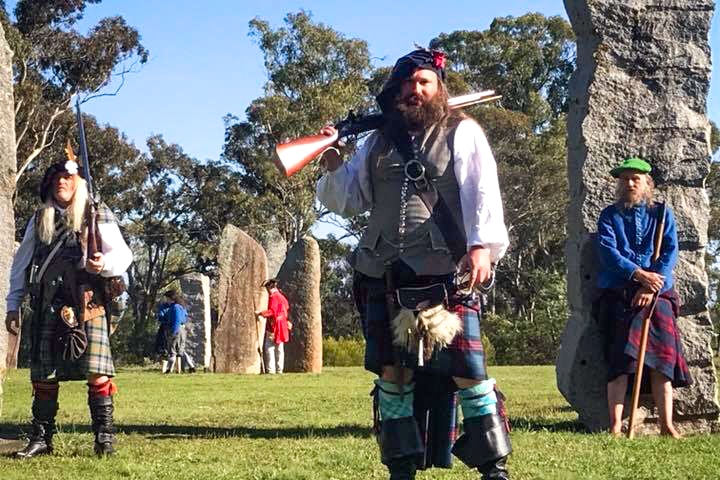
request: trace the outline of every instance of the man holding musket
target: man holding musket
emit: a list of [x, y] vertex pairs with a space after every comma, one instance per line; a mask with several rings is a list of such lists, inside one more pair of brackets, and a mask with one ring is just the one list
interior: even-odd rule
[[[650, 318], [650, 330], [643, 364], [649, 369], [650, 386], [659, 415], [661, 433], [676, 438], [680, 437], [672, 422], [673, 388], [687, 386], [691, 381], [676, 323], [679, 307], [679, 299], [674, 289], [673, 269], [678, 259], [678, 242], [674, 217], [670, 209], [653, 201], [653, 183], [650, 164], [639, 158], [629, 158], [609, 173], [617, 179], [616, 202], [603, 210], [598, 221], [598, 249], [600, 264], [598, 283], [601, 293], [597, 303], [600, 324], [606, 332], [606, 355], [609, 366], [607, 392], [611, 434], [621, 435], [624, 400], [628, 389], [628, 377], [635, 374], [638, 367], [642, 321], [649, 311], [655, 294], [657, 302]], [[653, 260], [655, 235], [662, 238], [657, 260]]]
[[7, 301], [6, 327], [11, 334], [17, 334], [20, 324], [19, 309], [26, 293], [30, 293], [33, 316], [30, 328], [31, 342], [31, 379], [33, 387], [32, 423], [28, 446], [16, 453], [19, 458], [26, 458], [52, 453], [58, 402], [59, 382], [69, 380], [87, 380], [88, 401], [95, 438], [95, 452], [99, 455], [114, 454], [113, 395], [117, 390], [112, 380], [115, 371], [110, 349], [110, 334], [105, 311], [109, 302], [105, 279], [122, 275], [132, 262], [132, 255], [122, 236], [113, 213], [103, 204], [98, 206], [96, 235], [101, 238], [99, 251], [88, 258], [88, 211], [90, 204], [87, 184], [76, 162], [68, 159], [51, 165], [45, 173], [40, 186], [41, 204], [28, 223], [20, 246], [14, 258]]
[[[377, 100], [385, 120], [383, 127], [373, 132], [348, 163], [343, 163], [336, 147], [325, 152], [322, 159], [328, 171], [317, 184], [318, 199], [330, 210], [347, 218], [370, 210], [369, 224], [350, 261], [355, 269], [354, 290], [366, 340], [365, 368], [377, 374], [374, 393], [382, 462], [388, 467], [391, 479], [413, 479], [417, 468], [450, 467], [450, 451], [472, 468], [477, 468], [484, 479], [509, 479], [504, 462], [511, 450], [500, 394], [495, 391], [495, 379], [488, 378], [480, 331], [479, 305], [472, 287], [492, 281], [493, 265], [502, 257], [508, 245], [495, 162], [484, 133], [476, 122], [449, 108], [445, 83], [445, 55], [438, 51], [418, 49], [399, 59]], [[455, 394], [459, 396], [464, 419], [464, 434], [455, 441]], [[329, 136], [336, 134], [333, 127], [326, 127], [320, 132]]]

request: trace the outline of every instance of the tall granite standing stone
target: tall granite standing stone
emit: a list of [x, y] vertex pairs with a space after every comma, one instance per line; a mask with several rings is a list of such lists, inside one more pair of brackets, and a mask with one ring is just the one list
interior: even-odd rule
[[293, 325], [290, 342], [285, 345], [285, 372], [303, 372], [320, 373], [322, 368], [322, 327], [320, 297], [320, 253], [319, 246], [316, 240], [310, 237], [303, 237], [291, 247], [278, 275], [280, 289], [284, 292], [288, 299], [290, 307], [289, 317]]
[[[679, 430], [686, 432], [708, 432], [716, 428], [719, 410], [716, 398], [716, 381], [711, 349], [712, 330], [706, 305], [708, 280], [704, 263], [709, 207], [704, 181], [709, 171], [709, 123], [706, 117], [706, 103], [711, 68], [708, 35], [714, 4], [712, 0], [564, 0], [577, 38], [577, 68], [570, 85], [570, 109], [568, 119], [568, 167], [571, 197], [568, 215], [568, 290], [570, 317], [562, 338], [557, 367], [557, 386], [585, 424], [592, 431], [607, 429], [609, 422], [606, 400], [606, 365], [602, 352], [602, 339], [591, 313], [597, 269], [594, 241], [597, 220], [603, 207], [614, 201], [614, 182], [607, 172], [628, 156], [639, 156], [652, 163], [657, 198], [668, 203], [675, 213], [680, 247], [680, 259], [675, 270], [677, 289], [683, 304], [678, 322], [688, 363], [695, 382], [691, 387], [675, 390], [675, 418]], [[646, 419], [639, 431], [656, 432], [656, 416], [645, 397], [639, 417]]]
[[186, 301], [189, 319], [186, 325], [187, 340], [185, 349], [194, 361], [198, 368], [210, 369], [212, 352], [211, 343], [210, 284], [209, 277], [197, 273], [183, 276], [180, 280], [181, 291]]
[[[0, 314], [4, 316], [6, 309], [5, 299], [8, 292], [9, 275], [14, 249], [15, 227], [12, 197], [15, 186], [16, 158], [15, 145], [15, 131], [12, 64], [12, 53], [6, 41], [2, 27], [0, 25]], [[4, 325], [0, 325], [0, 415], [2, 411], [2, 383], [6, 369], [6, 354], [8, 346], [8, 336]]]
[[276, 278], [285, 259], [287, 251], [287, 246], [285, 240], [277, 230], [266, 230], [260, 237], [260, 242], [266, 252], [268, 263], [268, 274], [269, 278]]
[[257, 346], [262, 345], [264, 322], [258, 324], [254, 313], [256, 309], [266, 308], [267, 300], [262, 297], [263, 289], [260, 285], [267, 276], [267, 262], [265, 252], [257, 242], [241, 230], [231, 225], [227, 225], [222, 234], [218, 254], [219, 271], [218, 292], [218, 317], [212, 333], [212, 368], [214, 372], [233, 373], [260, 373], [260, 357]]

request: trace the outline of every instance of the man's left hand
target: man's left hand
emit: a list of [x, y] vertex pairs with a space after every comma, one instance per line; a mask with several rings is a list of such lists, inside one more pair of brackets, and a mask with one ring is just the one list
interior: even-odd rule
[[634, 308], [638, 307], [643, 308], [647, 306], [652, 302], [653, 298], [653, 291], [646, 287], [639, 288], [631, 302], [631, 306]]
[[97, 251], [92, 258], [87, 259], [86, 269], [89, 273], [98, 274], [103, 270], [105, 262], [104, 259], [103, 254]]
[[481, 246], [478, 245], [472, 246], [464, 258], [462, 271], [470, 271], [470, 283], [468, 288], [472, 289], [476, 285], [485, 283], [492, 277], [492, 267], [490, 259], [490, 250]]

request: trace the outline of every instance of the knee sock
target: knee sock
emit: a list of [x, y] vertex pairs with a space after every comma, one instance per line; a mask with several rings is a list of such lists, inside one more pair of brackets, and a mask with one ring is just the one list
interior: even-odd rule
[[[377, 390], [379, 404], [380, 416], [382, 421], [395, 419], [413, 416], [414, 383], [402, 386], [376, 378], [375, 383]], [[403, 393], [401, 396], [401, 387]]]
[[113, 382], [111, 378], [107, 382], [100, 384], [92, 384], [88, 383], [88, 395], [90, 399], [94, 398], [103, 397], [110, 397], [117, 393], [117, 386]]
[[33, 394], [35, 399], [45, 401], [52, 401], [57, 402], [59, 391], [59, 383], [32, 382], [33, 390]]
[[488, 379], [475, 386], [468, 388], [459, 390], [460, 400], [464, 418], [467, 419], [497, 413], [497, 397], [494, 390], [495, 384], [495, 379]]

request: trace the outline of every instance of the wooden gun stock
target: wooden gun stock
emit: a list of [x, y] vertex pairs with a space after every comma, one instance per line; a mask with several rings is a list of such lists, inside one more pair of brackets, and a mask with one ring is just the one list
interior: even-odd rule
[[87, 224], [87, 258], [92, 258], [98, 252], [102, 253], [101, 246], [101, 241], [97, 225], [97, 208], [94, 203], [95, 202], [90, 201], [87, 210], [87, 216], [86, 220]]
[[308, 164], [329, 147], [336, 143], [339, 137], [337, 133], [334, 136], [328, 136], [319, 134], [300, 138], [289, 142], [278, 144], [275, 150], [276, 154], [273, 160], [278, 169], [287, 177], [291, 176]]

